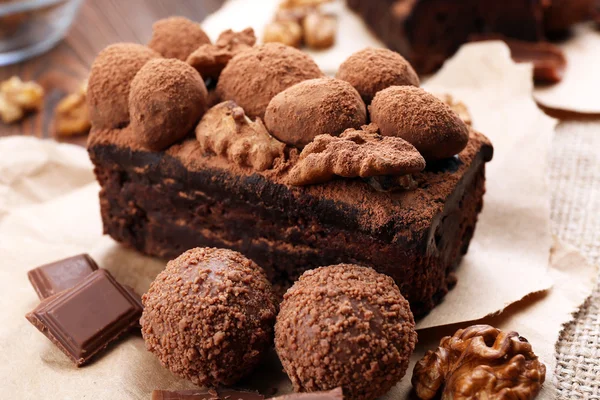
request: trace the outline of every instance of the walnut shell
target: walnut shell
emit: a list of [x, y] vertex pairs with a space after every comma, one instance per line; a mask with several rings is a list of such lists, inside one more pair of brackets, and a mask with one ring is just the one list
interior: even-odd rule
[[504, 332], [488, 325], [475, 325], [458, 331], [452, 336], [444, 337], [435, 351], [428, 351], [416, 365], [413, 372], [412, 383], [419, 398], [425, 400], [436, 398], [441, 393], [441, 400], [481, 399], [496, 400], [517, 399], [521, 400], [532, 399], [538, 394], [545, 379], [546, 367], [532, 351], [531, 344], [516, 332]]

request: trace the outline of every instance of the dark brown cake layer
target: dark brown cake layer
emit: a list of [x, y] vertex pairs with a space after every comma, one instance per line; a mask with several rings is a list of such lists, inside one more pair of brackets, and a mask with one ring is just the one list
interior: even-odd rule
[[416, 190], [392, 193], [378, 192], [362, 180], [339, 180], [320, 185], [296, 187], [284, 185], [286, 167], [260, 173], [240, 169], [221, 158], [201, 155], [196, 140], [190, 139], [163, 152], [153, 152], [134, 146], [133, 133], [127, 128], [121, 131], [92, 131], [89, 150], [101, 188], [100, 198], [104, 230], [116, 240], [150, 255], [171, 258], [194, 246], [224, 247], [240, 251], [265, 268], [271, 280], [283, 290], [305, 270], [319, 266], [345, 262], [370, 266], [393, 277], [411, 304], [416, 315], [423, 315], [438, 303], [452, 284], [451, 272], [466, 251], [472, 236], [485, 189], [484, 164], [492, 158], [492, 147], [484, 136], [473, 132], [468, 146], [458, 157], [433, 166], [415, 176], [419, 186]]
[[349, 7], [356, 11], [383, 42], [390, 48], [404, 55], [419, 73], [426, 74], [434, 71], [464, 43], [468, 42], [470, 34], [499, 34], [512, 38], [529, 41], [538, 41], [544, 38], [543, 22], [545, 7], [545, 0], [508, 0], [504, 1], [472, 0], [347, 0]]

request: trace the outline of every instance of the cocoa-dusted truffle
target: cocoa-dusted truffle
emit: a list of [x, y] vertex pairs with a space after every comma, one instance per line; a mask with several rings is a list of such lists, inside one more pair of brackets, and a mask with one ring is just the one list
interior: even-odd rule
[[199, 120], [207, 109], [208, 95], [204, 82], [196, 70], [184, 62], [174, 59], [157, 59], [149, 62], [138, 72], [131, 85], [129, 100], [129, 106], [132, 128], [139, 134], [140, 142], [152, 150], [161, 150], [186, 136]]
[[210, 39], [199, 24], [183, 17], [175, 16], [159, 20], [153, 24], [153, 33], [151, 39], [148, 44], [149, 47], [167, 58], [174, 58], [185, 61], [192, 52], [202, 45], [211, 43]]
[[463, 150], [466, 146], [469, 138], [469, 131], [467, 126], [449, 106], [431, 94], [422, 89], [410, 86], [392, 86], [377, 93], [369, 107], [371, 121], [379, 126], [381, 134], [385, 136], [397, 136], [403, 138], [416, 147], [426, 160], [436, 160], [451, 157]]
[[312, 141], [317, 135], [326, 134], [337, 136], [349, 128], [359, 128], [366, 123], [366, 107], [357, 91], [347, 82], [331, 78], [320, 78], [301, 82], [279, 93], [270, 101], [265, 114], [265, 123], [271, 134], [283, 142], [298, 147], [303, 147]]
[[370, 104], [376, 93], [390, 86], [398, 86], [409, 85], [418, 87], [420, 83], [416, 72], [404, 57], [393, 51], [386, 49], [368, 48], [357, 52], [352, 55], [340, 65], [336, 77], [346, 81], [356, 88], [366, 104]]
[[142, 45], [130, 43], [117, 43], [107, 47], [99, 53], [92, 65], [88, 83], [87, 98], [91, 122], [95, 128], [115, 128], [123, 126], [129, 122], [128, 99], [131, 83], [139, 69], [151, 59], [161, 57], [158, 53]]
[[296, 391], [312, 391], [327, 390], [342, 386], [346, 400], [369, 400], [383, 395], [405, 375], [417, 338], [413, 316], [407, 302], [392, 279], [369, 268], [346, 264], [335, 265], [306, 271], [285, 295], [275, 325], [275, 346], [284, 368]]
[[239, 253], [229, 250], [209, 248], [194, 248], [168, 263], [166, 269], [159, 274], [142, 299], [145, 308], [141, 318], [142, 332], [148, 350], [154, 353], [163, 365], [179, 376], [186, 378], [201, 386], [232, 385], [255, 367], [271, 344], [276, 310], [273, 292], [264, 272], [259, 266]]
[[217, 92], [222, 100], [232, 100], [245, 110], [246, 114], [252, 118], [259, 117], [263, 118], [268, 104], [275, 95], [299, 82], [310, 79], [322, 77], [322, 73], [316, 64], [309, 56], [297, 49], [277, 43], [267, 43], [242, 52], [234, 57], [227, 65], [221, 73], [217, 87]]

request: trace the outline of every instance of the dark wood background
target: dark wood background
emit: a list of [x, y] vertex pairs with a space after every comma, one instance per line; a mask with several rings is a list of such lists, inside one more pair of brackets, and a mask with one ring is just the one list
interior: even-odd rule
[[[90, 66], [98, 52], [111, 43], [122, 42], [146, 43], [151, 35], [153, 22], [161, 18], [173, 15], [181, 15], [200, 22], [210, 13], [218, 9], [224, 0], [85, 0], [67, 37], [57, 46], [47, 53], [22, 63], [0, 68], [0, 82], [16, 74], [24, 80], [35, 80], [45, 88], [46, 94], [44, 108], [42, 112], [27, 117], [23, 122], [8, 126], [0, 123], [0, 136], [13, 135], [28, 135], [40, 137], [52, 137], [53, 111], [58, 101], [67, 94], [77, 89], [83, 79], [87, 77]], [[86, 136], [64, 139], [72, 143], [85, 144]]]

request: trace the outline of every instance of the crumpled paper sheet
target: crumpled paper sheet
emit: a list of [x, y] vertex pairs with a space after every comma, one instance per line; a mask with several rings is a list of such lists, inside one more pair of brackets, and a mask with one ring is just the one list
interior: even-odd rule
[[[500, 326], [520, 331], [531, 339], [536, 350], [548, 364], [551, 379], [554, 346], [560, 328], [590, 291], [592, 268], [573, 254], [567, 254], [549, 268], [548, 192], [545, 166], [548, 143], [555, 121], [537, 111], [531, 99], [531, 68], [513, 64], [504, 45], [487, 43], [467, 47], [430, 82], [431, 90], [452, 92], [471, 106], [476, 127], [486, 132], [495, 144], [495, 158], [488, 166], [488, 189], [485, 206], [468, 255], [458, 271], [460, 282], [439, 307], [419, 323], [420, 328], [475, 320], [497, 312], [531, 293], [544, 291], [555, 285], [547, 294], [536, 295], [530, 303], [519, 302], [500, 315]], [[141, 336], [133, 334], [121, 340], [88, 366], [78, 369], [42, 335], [24, 319], [24, 315], [39, 303], [25, 272], [38, 265], [81, 252], [87, 252], [125, 284], [131, 285], [139, 293], [144, 292], [165, 263], [124, 248], [102, 234], [96, 185], [83, 149], [21, 137], [0, 139], [0, 187], [6, 199], [0, 217], [0, 310], [0, 381], [4, 390], [21, 398], [77, 399], [87, 397], [102, 399], [148, 399], [152, 389], [186, 388], [192, 385], [175, 377], [160, 365], [154, 356], [146, 351]], [[282, 372], [275, 355], [271, 353], [268, 361], [239, 386], [263, 390], [278, 387], [280, 393], [290, 390], [289, 382]], [[447, 333], [444, 329], [434, 328], [423, 331], [414, 359]], [[408, 375], [389, 397], [394, 398], [405, 393], [410, 380]]]
[[[563, 82], [549, 86], [538, 86], [533, 93], [537, 101], [546, 107], [583, 113], [600, 113], [600, 74], [597, 69], [600, 64], [600, 30], [592, 23], [577, 26], [572, 37], [559, 45], [565, 53], [568, 65]], [[335, 0], [324, 8], [338, 16], [338, 28], [336, 45], [326, 51], [314, 51], [306, 50], [315, 60], [319, 66], [326, 74], [334, 75], [341, 63], [352, 54], [367, 47], [386, 47], [383, 43], [373, 34], [359, 17], [346, 6], [344, 0]], [[273, 19], [280, 0], [260, 0], [260, 7], [255, 0], [229, 0], [217, 11], [203, 21], [202, 25], [212, 39], [216, 39], [221, 32], [227, 29], [241, 30], [249, 26], [253, 27], [257, 34], [257, 38], [261, 40], [265, 25]]]

